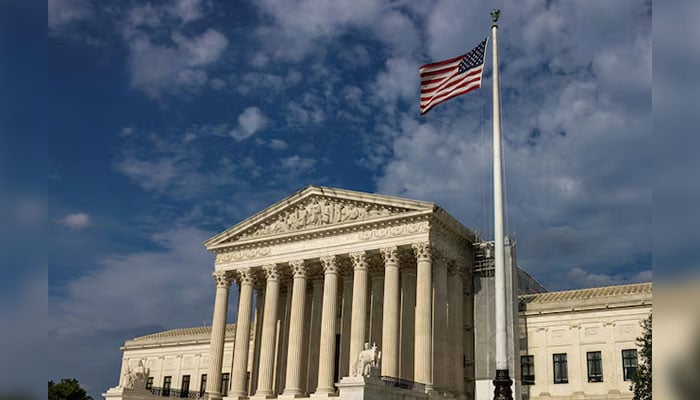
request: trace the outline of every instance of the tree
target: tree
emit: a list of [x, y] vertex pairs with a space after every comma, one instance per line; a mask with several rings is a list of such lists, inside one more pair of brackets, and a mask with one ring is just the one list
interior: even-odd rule
[[63, 378], [60, 383], [55, 383], [52, 381], [48, 381], [48, 400], [93, 400], [92, 396], [88, 396], [86, 391], [80, 386], [77, 379], [71, 378]]
[[632, 390], [634, 394], [633, 400], [652, 400], [652, 314], [642, 322], [643, 333], [641, 337], [637, 338], [637, 345], [640, 349], [640, 362], [636, 372], [632, 377]]

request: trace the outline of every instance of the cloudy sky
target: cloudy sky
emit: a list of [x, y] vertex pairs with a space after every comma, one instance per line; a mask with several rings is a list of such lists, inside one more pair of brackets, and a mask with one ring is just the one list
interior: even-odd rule
[[[333, 2], [272, 0], [223, 2], [192, 0], [101, 2], [85, 0], [48, 0], [49, 239], [49, 379], [76, 376], [95, 397], [118, 381], [121, 345], [127, 338], [169, 328], [210, 323], [214, 292], [213, 257], [201, 246], [203, 240], [307, 185], [314, 184], [434, 201], [485, 238], [491, 238], [491, 50], [489, 46], [483, 88], [440, 105], [423, 117], [419, 116], [419, 65], [468, 52], [489, 34], [491, 8], [504, 2], [338, 0]], [[502, 8], [499, 38], [508, 230], [517, 239], [519, 264], [552, 291], [651, 280], [652, 242], [652, 48], [650, 0], [614, 1], [528, 1]]]

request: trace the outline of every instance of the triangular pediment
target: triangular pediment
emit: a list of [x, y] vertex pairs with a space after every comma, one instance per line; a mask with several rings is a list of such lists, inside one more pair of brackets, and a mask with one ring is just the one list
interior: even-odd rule
[[316, 186], [309, 186], [263, 210], [206, 241], [204, 246], [211, 248], [236, 242], [276, 236], [333, 227], [365, 221], [381, 220], [402, 214], [434, 210], [435, 204], [389, 196]]

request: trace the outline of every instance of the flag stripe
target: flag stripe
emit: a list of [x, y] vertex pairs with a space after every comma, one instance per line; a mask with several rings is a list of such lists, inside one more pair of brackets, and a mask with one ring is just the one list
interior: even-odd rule
[[[435, 79], [422, 82], [422, 88], [421, 92], [423, 93], [439, 86], [441, 86], [442, 82], [456, 78], [460, 78], [460, 76], [453, 74], [445, 78]], [[466, 74], [464, 74], [468, 77], [472, 77], [476, 75], [481, 73], [481, 67]]]
[[421, 114], [424, 114], [434, 107], [452, 98], [469, 92], [480, 88], [481, 86], [479, 83], [478, 85], [465, 88], [461, 90], [439, 100], [432, 101], [429, 105], [422, 107], [425, 111]]
[[448, 92], [456, 88], [466, 82], [474, 81], [475, 79], [478, 80], [478, 78], [470, 77], [462, 77], [458, 76], [446, 81], [432, 90], [421, 92], [421, 100], [427, 99], [441, 95], [441, 93]]
[[421, 87], [420, 109], [422, 114], [427, 113], [434, 106], [454, 97], [479, 88], [481, 84], [487, 39], [486, 39], [468, 53], [449, 59], [424, 65], [419, 68]]
[[453, 93], [460, 92], [457, 94], [464, 94], [461, 90], [467, 87], [472, 87], [476, 88], [475, 86], [480, 87], [480, 79], [472, 79], [474, 80], [469, 80], [461, 83], [452, 88], [450, 92], [447, 92], [440, 95], [421, 98], [421, 106], [428, 105], [444, 98], [447, 96], [452, 96], [453, 98]]

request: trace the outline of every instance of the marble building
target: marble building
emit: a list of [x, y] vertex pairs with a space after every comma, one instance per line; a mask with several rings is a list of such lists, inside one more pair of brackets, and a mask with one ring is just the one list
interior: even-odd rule
[[[107, 399], [152, 398], [152, 393], [124, 387], [135, 368], [148, 368], [148, 388], [159, 387], [162, 395], [177, 393], [182, 397], [206, 396], [211, 399], [326, 397], [420, 399], [437, 396], [458, 399], [489, 398], [493, 367], [492, 328], [493, 271], [489, 245], [434, 203], [310, 185], [204, 242], [207, 249], [215, 253], [213, 318], [211, 327], [179, 329], [138, 338], [125, 342], [121, 384], [104, 394]], [[508, 354], [517, 398], [569, 396], [568, 391], [551, 389], [543, 379], [534, 390], [521, 391], [521, 359], [542, 342], [521, 340], [523, 330], [532, 338], [526, 321], [541, 316], [522, 311], [544, 302], [531, 301], [525, 306], [519, 294], [545, 290], [515, 265], [514, 243], [507, 243], [509, 338]], [[238, 285], [237, 323], [226, 325], [230, 286]], [[361, 364], [370, 350], [374, 359]]]

